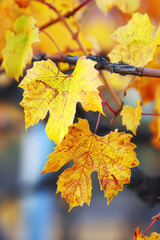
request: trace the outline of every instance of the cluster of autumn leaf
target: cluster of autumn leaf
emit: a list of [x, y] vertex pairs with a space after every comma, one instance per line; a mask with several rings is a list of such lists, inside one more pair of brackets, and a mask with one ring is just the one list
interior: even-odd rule
[[[122, 12], [133, 15], [126, 25], [116, 29], [112, 35], [112, 39], [118, 43], [113, 46], [113, 42], [102, 39], [98, 41], [96, 37], [97, 29], [92, 29], [91, 25], [83, 24], [87, 21], [89, 10], [87, 6], [65, 20], [65, 15], [71, 12], [82, 3], [77, 0], [53, 0], [47, 1], [37, 0], [33, 1], [29, 0], [0, 0], [0, 18], [1, 22], [0, 31], [0, 57], [2, 61], [2, 65], [8, 75], [18, 81], [27, 64], [31, 62], [33, 55], [42, 52], [49, 54], [69, 54], [82, 56], [78, 61], [72, 75], [65, 74], [59, 70], [67, 67], [59, 63], [59, 69], [54, 62], [50, 60], [35, 61], [19, 85], [24, 91], [21, 104], [24, 108], [26, 129], [44, 119], [49, 111], [49, 117], [46, 127], [46, 132], [50, 140], [54, 141], [57, 145], [53, 153], [49, 155], [49, 159], [42, 173], [57, 171], [72, 159], [75, 163], [71, 168], [67, 169], [61, 174], [57, 183], [58, 187], [57, 192], [61, 192], [61, 196], [70, 204], [70, 210], [74, 207], [85, 203], [90, 204], [91, 194], [91, 173], [97, 170], [101, 189], [103, 190], [108, 203], [123, 189], [123, 185], [130, 182], [131, 168], [139, 164], [134, 151], [135, 145], [130, 142], [132, 135], [116, 130], [103, 137], [98, 136], [90, 131], [87, 120], [78, 119], [78, 123], [73, 124], [77, 101], [81, 103], [85, 111], [96, 111], [104, 115], [98, 88], [103, 85], [98, 72], [94, 67], [96, 63], [83, 56], [86, 52], [94, 54], [101, 51], [107, 50], [111, 62], [117, 62], [122, 61], [140, 67], [145, 66], [153, 68], [159, 68], [160, 51], [158, 47], [160, 43], [160, 26], [153, 35], [154, 28], [147, 14], [133, 13], [141, 3], [137, 0], [108, 0], [87, 1], [92, 4], [91, 9], [96, 5], [105, 14], [114, 6], [118, 7]], [[160, 81], [155, 78], [139, 78], [131, 76], [124, 77], [106, 72], [103, 74], [112, 88], [124, 90], [127, 86], [136, 88], [139, 92], [143, 104], [155, 101], [154, 111], [160, 115]], [[125, 105], [120, 112], [123, 125], [135, 135], [142, 116], [142, 108], [138, 99], [136, 108]], [[156, 115], [150, 125], [153, 135], [152, 141], [154, 145], [160, 148], [160, 117]], [[138, 228], [134, 235], [134, 239], [160, 239], [160, 235], [154, 234], [149, 238], [143, 236]], [[106, 23], [100, 25], [103, 31]], [[55, 11], [49, 5], [53, 4]], [[102, 21], [100, 16], [96, 21]], [[110, 29], [107, 35], [111, 34]]]

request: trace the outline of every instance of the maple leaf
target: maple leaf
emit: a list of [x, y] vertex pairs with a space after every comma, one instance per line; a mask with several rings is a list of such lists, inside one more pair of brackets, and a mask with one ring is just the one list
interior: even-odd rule
[[35, 62], [33, 68], [27, 71], [27, 74], [20, 84], [19, 86], [25, 90], [23, 94], [24, 98], [21, 104], [24, 108], [25, 112], [25, 118], [26, 128], [36, 123], [41, 119], [42, 121], [46, 116], [48, 110], [50, 114], [46, 127], [46, 132], [50, 140], [53, 140], [57, 145], [62, 140], [65, 134], [67, 134], [69, 125], [73, 123], [76, 107], [77, 102], [81, 102], [83, 107], [85, 111], [90, 111], [88, 110], [103, 112], [101, 104], [101, 99], [98, 92], [97, 87], [102, 85], [98, 77], [98, 71], [94, 68], [95, 62], [85, 58], [86, 57], [81, 57], [78, 61], [76, 65], [75, 69], [72, 75], [66, 75], [61, 72], [51, 60]]
[[122, 191], [123, 187], [123, 184], [129, 183], [130, 179], [130, 168], [137, 166], [139, 163], [133, 150], [136, 146], [130, 142], [132, 135], [118, 132], [117, 130], [103, 137], [97, 136], [90, 131], [88, 122], [79, 118], [79, 122], [71, 126], [68, 133], [61, 142], [60, 146], [56, 147], [54, 152], [48, 156], [49, 159], [44, 168], [42, 173], [57, 171], [68, 162], [72, 160], [74, 161], [74, 165], [70, 168], [66, 170], [61, 174], [57, 183], [58, 186], [57, 193], [61, 192], [63, 196], [70, 205], [70, 210], [74, 207], [80, 205], [82, 206], [85, 201], [89, 206], [91, 195], [91, 173], [97, 170], [101, 188], [105, 193], [105, 197], [107, 197], [107, 204], [109, 204], [113, 197], [117, 195], [118, 191]]
[[144, 236], [141, 232], [139, 228], [140, 227], [137, 227], [134, 233], [134, 235], [133, 240], [160, 240], [160, 234], [159, 234], [155, 232], [151, 233], [150, 237]]
[[107, 11], [114, 7], [115, 6], [119, 8], [122, 12], [127, 13], [131, 13], [135, 11], [139, 6], [139, 0], [96, 0], [97, 5], [101, 10], [102, 12], [107, 13]]
[[153, 37], [152, 32], [155, 28], [150, 22], [148, 15], [146, 14], [143, 15], [139, 13], [135, 13], [132, 18], [128, 23], [126, 26], [120, 27], [113, 33], [112, 38], [119, 43], [119, 44], [114, 47], [112, 51], [108, 55], [112, 62], [118, 62], [122, 60], [123, 61], [129, 64], [132, 64], [136, 66], [143, 66], [153, 59], [153, 56], [156, 50], [157, 45], [160, 44], [159, 34], [160, 32], [160, 27], [159, 27], [155, 36], [156, 37]]
[[34, 27], [36, 21], [35, 21], [33, 17], [28, 17], [23, 15], [15, 20], [14, 25], [14, 31], [6, 30], [6, 45], [2, 52], [3, 57], [3, 61], [2, 65], [10, 76], [16, 78], [17, 82], [19, 78], [23, 73], [23, 69], [26, 65], [26, 64], [31, 62], [32, 57], [33, 53], [32, 49], [31, 44], [39, 40], [38, 37], [38, 28]]
[[122, 124], [127, 126], [127, 130], [131, 130], [132, 131], [134, 135], [136, 135], [136, 131], [139, 124], [140, 126], [140, 121], [142, 112], [142, 108], [141, 105], [138, 100], [136, 102], [137, 106], [136, 108], [129, 106], [128, 105], [123, 107], [122, 112], [121, 110], [120, 114], [122, 117]]

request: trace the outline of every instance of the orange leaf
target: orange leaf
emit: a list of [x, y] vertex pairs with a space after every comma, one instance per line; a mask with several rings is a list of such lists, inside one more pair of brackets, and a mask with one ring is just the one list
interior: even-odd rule
[[160, 129], [160, 127], [158, 123], [160, 117], [158, 116], [157, 118], [156, 116], [150, 124], [150, 129], [153, 135], [151, 141], [152, 144], [156, 147], [160, 149], [160, 138], [158, 138], [158, 129]]
[[127, 130], [131, 130], [132, 131], [134, 135], [136, 135], [136, 131], [139, 124], [140, 125], [141, 114], [142, 112], [142, 108], [138, 100], [135, 102], [137, 103], [137, 107], [136, 108], [129, 106], [124, 106], [120, 114], [122, 117], [122, 121], [123, 125], [126, 125]]
[[54, 141], [57, 145], [62, 140], [65, 134], [67, 134], [69, 125], [73, 123], [76, 107], [77, 102], [81, 102], [84, 110], [89, 111], [89, 110], [102, 112], [101, 99], [98, 92], [97, 87], [101, 85], [101, 83], [98, 77], [98, 71], [94, 69], [95, 62], [88, 60], [84, 57], [81, 57], [78, 61], [75, 69], [72, 75], [66, 75], [59, 71], [55, 64], [50, 60], [38, 62], [35, 62], [33, 68], [27, 71], [27, 74], [20, 84], [19, 86], [25, 90], [23, 95], [24, 97], [21, 103], [25, 110], [25, 116], [26, 128], [36, 123], [41, 119], [42, 121], [46, 116], [46, 115], [49, 110], [50, 116], [46, 126], [46, 132], [50, 139]]
[[154, 232], [149, 236], [151, 237], [147, 237], [143, 235], [142, 234], [139, 228], [140, 227], [137, 227], [134, 233], [133, 240], [160, 240], [160, 234], [159, 234], [155, 232]]
[[19, 7], [24, 8], [28, 7], [30, 0], [14, 0], [15, 3], [18, 4]]
[[58, 186], [57, 193], [61, 192], [63, 197], [70, 205], [70, 211], [74, 206], [82, 205], [86, 202], [89, 206], [91, 197], [91, 173], [97, 170], [101, 188], [104, 192], [109, 204], [113, 197], [117, 195], [118, 191], [122, 191], [123, 185], [130, 182], [130, 168], [137, 166], [139, 163], [133, 150], [136, 146], [130, 142], [132, 135], [123, 133], [123, 132], [120, 133], [116, 130], [103, 137], [97, 136], [90, 131], [88, 122], [79, 118], [79, 122], [71, 126], [68, 133], [61, 142], [60, 146], [56, 147], [54, 152], [49, 155], [49, 159], [44, 168], [42, 173], [57, 171], [68, 162], [72, 160], [74, 161], [74, 165], [70, 168], [66, 170], [61, 174], [57, 183]]
[[[154, 100], [156, 97], [157, 88], [159, 88], [160, 86], [160, 82], [159, 78], [154, 78], [146, 77], [140, 78], [140, 77], [136, 79], [132, 85], [132, 87], [135, 87], [140, 93], [143, 104], [145, 104]], [[148, 63], [146, 67], [148, 68], [159, 69], [160, 63], [160, 48], [158, 47], [155, 52], [154, 57], [152, 61]]]
[[[160, 148], [160, 116], [155, 116], [153, 119], [153, 120], [150, 124], [150, 130], [152, 131], [153, 135], [151, 140], [152, 144], [158, 148]], [[156, 113], [158, 113], [160, 115], [160, 86], [158, 89], [157, 87], [156, 98], [156, 102], [155, 107]]]
[[[159, 115], [160, 113], [160, 86], [158, 90], [157, 88], [157, 96], [156, 100], [155, 109]], [[160, 116], [158, 116], [157, 119], [157, 123], [158, 127], [157, 132], [157, 137], [160, 141]]]

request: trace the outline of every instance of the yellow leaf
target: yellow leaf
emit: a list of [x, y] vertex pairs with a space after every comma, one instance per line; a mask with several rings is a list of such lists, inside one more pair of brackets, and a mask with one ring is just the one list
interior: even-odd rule
[[38, 29], [34, 27], [35, 23], [35, 21], [33, 17], [21, 16], [14, 22], [14, 32], [9, 30], [6, 30], [6, 36], [7, 42], [5, 47], [2, 52], [3, 57], [3, 61], [2, 65], [10, 76], [16, 78], [16, 80], [18, 80], [20, 75], [21, 77], [23, 73], [23, 68], [25, 67], [27, 63], [30, 63], [33, 53], [31, 45], [34, 42], [38, 41]]
[[107, 11], [114, 7], [115, 6], [119, 8], [122, 12], [127, 13], [131, 13], [135, 11], [139, 6], [139, 0], [96, 0], [97, 5], [101, 10], [102, 12], [107, 13]]
[[97, 87], [101, 85], [101, 83], [98, 77], [98, 71], [94, 68], [95, 62], [88, 60], [84, 57], [81, 57], [78, 61], [75, 69], [72, 75], [66, 75], [61, 72], [51, 60], [43, 61], [39, 62], [35, 62], [33, 68], [27, 71], [27, 74], [20, 84], [19, 86], [24, 89], [24, 98], [21, 104], [24, 108], [25, 112], [25, 116], [26, 128], [36, 123], [41, 119], [42, 121], [46, 116], [48, 110], [50, 114], [46, 127], [46, 132], [50, 140], [54, 140], [54, 142], [58, 145], [63, 138], [65, 134], [67, 134], [69, 125], [73, 123], [76, 107], [77, 102], [81, 102], [84, 110], [89, 111], [89, 110], [102, 112], [101, 99], [98, 92]]
[[[136, 66], [143, 66], [153, 59], [153, 56], [156, 50], [157, 45], [160, 44], [160, 39], [158, 39], [157, 35], [153, 38], [152, 32], [155, 28], [150, 22], [148, 15], [146, 14], [143, 15], [139, 13], [135, 13], [132, 18], [128, 23], [127, 25], [119, 28], [113, 33], [112, 38], [119, 43], [118, 45], [114, 47], [112, 51], [109, 54], [109, 58], [110, 58], [112, 62], [118, 62], [122, 60], [123, 61], [129, 64], [132, 64]], [[156, 31], [159, 32], [159, 29]]]
[[105, 195], [108, 205], [115, 195], [117, 195], [118, 191], [122, 191], [123, 185], [130, 182], [130, 168], [137, 166], [139, 163], [133, 150], [135, 146], [130, 140], [132, 136], [130, 134], [120, 133], [116, 130], [103, 137], [97, 136], [90, 131], [88, 122], [79, 118], [79, 122], [71, 126], [68, 133], [61, 142], [60, 146], [56, 147], [54, 152], [49, 155], [49, 159], [44, 168], [42, 173], [57, 171], [65, 164], [72, 160], [74, 161], [74, 165], [70, 168], [66, 170], [61, 174], [57, 183], [58, 187], [57, 192], [61, 192], [62, 197], [70, 204], [70, 211], [74, 206], [82, 205], [86, 202], [89, 206], [91, 197], [91, 174], [93, 171], [97, 171], [101, 189], [104, 190]]
[[137, 107], [136, 108], [129, 106], [124, 106], [120, 114], [122, 117], [122, 124], [125, 125], [126, 125], [127, 130], [131, 130], [132, 131], [134, 135], [136, 135], [136, 131], [139, 124], [140, 125], [141, 114], [142, 112], [142, 108], [138, 100], [135, 102], [137, 103]]
[[150, 237], [144, 236], [141, 232], [139, 228], [140, 227], [137, 227], [134, 233], [134, 235], [133, 240], [160, 240], [160, 234], [159, 234], [155, 232], [151, 233]]

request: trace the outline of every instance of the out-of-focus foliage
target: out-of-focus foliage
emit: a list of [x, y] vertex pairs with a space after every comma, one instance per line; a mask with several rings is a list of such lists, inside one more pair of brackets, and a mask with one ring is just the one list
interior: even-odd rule
[[105, 13], [113, 7], [115, 6], [119, 8], [122, 11], [126, 13], [131, 13], [135, 11], [139, 6], [139, 0], [96, 0], [98, 7]]
[[14, 31], [7, 30], [6, 33], [6, 45], [2, 52], [3, 57], [3, 61], [2, 65], [10, 76], [15, 78], [18, 82], [19, 76], [22, 76], [24, 67], [26, 66], [26, 64], [31, 62], [33, 55], [33, 51], [31, 45], [35, 42], [39, 40], [38, 37], [38, 29], [33, 25], [35, 25], [35, 21], [32, 17], [28, 17], [23, 15], [15, 20], [14, 26], [13, 29]]

